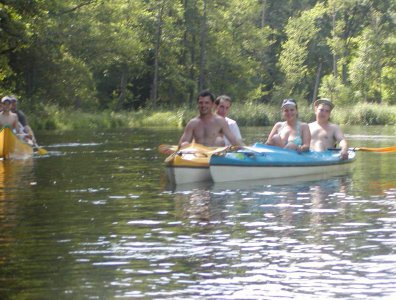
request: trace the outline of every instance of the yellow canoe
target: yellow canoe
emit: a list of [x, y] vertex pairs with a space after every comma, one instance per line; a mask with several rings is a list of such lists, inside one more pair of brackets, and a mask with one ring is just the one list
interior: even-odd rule
[[226, 149], [228, 147], [207, 147], [200, 144], [192, 143], [173, 153], [165, 159], [165, 164], [167, 168], [167, 174], [171, 181], [177, 184], [191, 183], [194, 182], [207, 181], [211, 180], [211, 177], [209, 169], [209, 161], [212, 154]]
[[17, 135], [14, 134], [11, 128], [7, 127], [0, 128], [0, 159], [22, 159], [30, 157], [33, 155], [33, 147], [29, 144], [20, 139]]

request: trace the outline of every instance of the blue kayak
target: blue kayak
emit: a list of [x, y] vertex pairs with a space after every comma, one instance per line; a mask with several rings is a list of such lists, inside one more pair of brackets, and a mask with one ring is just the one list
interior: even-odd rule
[[339, 151], [335, 150], [329, 150], [321, 152], [311, 151], [301, 153], [291, 150], [257, 143], [250, 147], [241, 147], [216, 154], [213, 154], [209, 162], [211, 175], [214, 182], [221, 182], [247, 180], [256, 180], [310, 175], [344, 171], [347, 170], [355, 159], [355, 151], [349, 151], [349, 156], [347, 160], [341, 159]]

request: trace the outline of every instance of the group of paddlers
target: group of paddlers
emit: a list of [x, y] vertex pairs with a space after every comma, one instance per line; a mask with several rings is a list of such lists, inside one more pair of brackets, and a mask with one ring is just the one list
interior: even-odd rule
[[[330, 99], [324, 98], [315, 101], [313, 107], [315, 112], [316, 120], [310, 123], [301, 122], [298, 117], [298, 107], [295, 99], [286, 99], [282, 101], [281, 108], [281, 113], [284, 121], [276, 123], [272, 129], [266, 141], [266, 144], [294, 150], [298, 152], [304, 152], [309, 150], [318, 151], [324, 151], [327, 149], [334, 148], [337, 143], [340, 148], [340, 155], [342, 159], [348, 159], [348, 145], [343, 133], [339, 126], [329, 121], [331, 112], [334, 106]], [[213, 94], [208, 91], [203, 91], [198, 95], [197, 100], [199, 115], [188, 122], [179, 141], [179, 148], [193, 142], [212, 147], [220, 147], [226, 145], [237, 145], [241, 146], [243, 143], [241, 136], [235, 121], [228, 118], [227, 115], [231, 106], [231, 100], [227, 95], [219, 96], [216, 100]]]
[[10, 96], [6, 95], [1, 99], [0, 108], [0, 128], [7, 126], [11, 128], [16, 135], [26, 142], [33, 146], [37, 145], [33, 131], [27, 122], [26, 116], [18, 107], [18, 99], [14, 96]]

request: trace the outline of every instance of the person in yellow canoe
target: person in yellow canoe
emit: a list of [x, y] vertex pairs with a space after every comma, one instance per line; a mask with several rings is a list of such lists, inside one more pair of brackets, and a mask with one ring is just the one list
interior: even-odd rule
[[19, 124], [19, 128], [20, 134], [21, 134], [25, 135], [25, 139], [31, 139], [34, 145], [36, 143], [35, 137], [33, 131], [29, 125], [28, 125], [26, 116], [25, 115], [19, 108], [18, 110], [18, 99], [14, 96], [9, 96], [11, 99], [11, 111], [17, 115]]
[[214, 95], [208, 91], [204, 90], [198, 95], [197, 100], [199, 115], [188, 122], [180, 139], [178, 144], [179, 146], [184, 146], [190, 143], [194, 140], [197, 143], [210, 147], [219, 147], [224, 146], [224, 140], [217, 137], [225, 136], [230, 141], [232, 145], [242, 145], [232, 133], [225, 119], [213, 112], [215, 101]]
[[4, 96], [1, 100], [2, 106], [2, 110], [0, 113], [0, 126], [1, 128], [7, 126], [8, 126], [16, 133], [17, 133], [19, 128], [17, 115], [15, 113], [11, 112], [11, 97], [7, 96]]
[[348, 145], [343, 133], [338, 125], [329, 122], [331, 112], [334, 106], [330, 99], [323, 98], [315, 101], [314, 106], [316, 121], [308, 124], [310, 129], [311, 135], [311, 142], [310, 146], [311, 150], [316, 151], [323, 151], [330, 148], [334, 148], [338, 142], [341, 149], [340, 155], [342, 159], [348, 159]]

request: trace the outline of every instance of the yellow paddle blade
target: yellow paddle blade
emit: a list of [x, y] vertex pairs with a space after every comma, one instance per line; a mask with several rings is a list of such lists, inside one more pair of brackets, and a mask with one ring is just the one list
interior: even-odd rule
[[396, 146], [391, 146], [393, 147], [374, 148], [364, 147], [357, 147], [353, 148], [353, 150], [358, 151], [377, 152], [385, 153], [390, 152], [396, 152]]
[[38, 148], [37, 153], [40, 155], [44, 155], [48, 154], [48, 151], [43, 148]]

